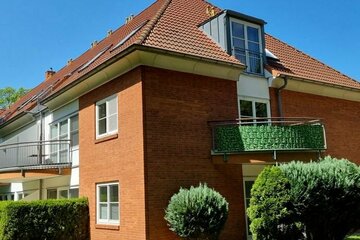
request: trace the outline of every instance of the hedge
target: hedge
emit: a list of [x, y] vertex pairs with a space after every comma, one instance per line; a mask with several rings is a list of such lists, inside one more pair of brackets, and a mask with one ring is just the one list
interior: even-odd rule
[[25, 201], [10, 201], [0, 202], [0, 240], [6, 240], [18, 239], [27, 240], [83, 240], [90, 239], [89, 234], [89, 218], [88, 203], [87, 199], [76, 199], [72, 200], [43, 200], [27, 202]]

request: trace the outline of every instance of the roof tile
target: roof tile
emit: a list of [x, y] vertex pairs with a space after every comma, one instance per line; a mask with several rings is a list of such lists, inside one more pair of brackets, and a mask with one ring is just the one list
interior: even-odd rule
[[[241, 64], [238, 60], [231, 56], [200, 29], [199, 25], [210, 18], [205, 9], [211, 4], [203, 0], [158, 0], [136, 16], [131, 21], [124, 25], [102, 40], [95, 46], [90, 49], [54, 74], [51, 78], [43, 82], [14, 104], [9, 109], [4, 111], [0, 110], [0, 118], [5, 116], [5, 120], [12, 118], [24, 111], [32, 108], [36, 105], [36, 101], [28, 101], [35, 95], [42, 93], [42, 98], [52, 95], [91, 71], [108, 60], [121, 53], [134, 44], [140, 44], [147, 47], [158, 48], [166, 50], [239, 65]], [[360, 84], [352, 79], [329, 67], [273, 37], [266, 34], [266, 47], [277, 56], [280, 58], [281, 62], [273, 62], [269, 61], [269, 69], [277, 72], [291, 74], [304, 78], [316, 79], [321, 82], [325, 82], [355, 88], [360, 88]], [[78, 70], [101, 52], [106, 46], [112, 46], [98, 58], [81, 71]], [[123, 40], [138, 27], [142, 26], [120, 46], [115, 49], [113, 49], [119, 42]], [[215, 14], [221, 13], [221, 9], [214, 6]]]
[[306, 79], [313, 80], [323, 83], [328, 83], [346, 87], [355, 88], [360, 89], [360, 83], [353, 79], [332, 68], [310, 56], [295, 48], [268, 34], [266, 34], [265, 39], [266, 44], [266, 48], [269, 50], [279, 58], [280, 62], [272, 61], [271, 60], [267, 63], [269, 64], [268, 68], [274, 72], [286, 74], [300, 78]]

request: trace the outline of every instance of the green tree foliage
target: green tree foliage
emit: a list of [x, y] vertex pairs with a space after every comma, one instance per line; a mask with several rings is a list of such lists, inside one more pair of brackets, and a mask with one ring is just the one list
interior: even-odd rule
[[350, 233], [355, 230], [360, 228], [360, 167], [346, 160], [327, 157], [319, 161], [310, 163], [294, 162], [266, 169], [259, 176], [254, 185], [252, 191], [252, 198], [250, 201], [250, 207], [248, 211], [251, 222], [251, 230], [256, 239], [300, 239], [301, 235], [297, 236], [289, 237], [288, 232], [282, 230], [295, 229], [297, 233], [303, 231], [305, 239], [312, 240], [342, 240]]
[[327, 239], [332, 240], [342, 240], [350, 232], [359, 228], [360, 204], [360, 167], [347, 160], [327, 157], [320, 161], [308, 163], [294, 162], [280, 166], [281, 169], [290, 182], [291, 188], [291, 200], [299, 219], [305, 226], [308, 239], [315, 240]]
[[197, 187], [192, 187], [189, 189], [185, 189], [181, 188], [179, 192], [173, 195], [165, 212], [165, 218], [171, 230], [181, 237], [188, 239], [202, 239], [207, 240], [214, 239], [218, 239], [219, 234], [223, 227], [227, 219], [228, 213], [228, 202], [217, 192], [213, 189], [209, 188], [206, 184], [201, 184]]
[[246, 210], [251, 221], [250, 229], [253, 234], [253, 240], [285, 240], [294, 239], [298, 240], [303, 238], [302, 231], [302, 225], [294, 220], [295, 216], [291, 202], [290, 192], [291, 190], [289, 181], [278, 167], [266, 167], [258, 177], [253, 186], [251, 193], [252, 197], [250, 200], [250, 207]]
[[7, 109], [10, 105], [14, 103], [31, 90], [20, 87], [22, 88], [16, 89], [11, 87], [7, 87], [5, 88], [0, 89], [0, 109]]

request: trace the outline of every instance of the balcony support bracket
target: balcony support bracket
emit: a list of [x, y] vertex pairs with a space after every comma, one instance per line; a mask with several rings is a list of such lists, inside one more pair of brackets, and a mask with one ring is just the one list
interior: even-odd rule
[[273, 160], [277, 160], [277, 153], [275, 149], [273, 152]]
[[228, 162], [228, 158], [227, 153], [224, 153], [223, 158], [223, 160], [225, 163]]

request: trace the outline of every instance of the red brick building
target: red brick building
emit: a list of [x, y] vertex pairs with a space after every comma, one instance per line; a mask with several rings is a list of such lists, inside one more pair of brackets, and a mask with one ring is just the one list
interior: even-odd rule
[[358, 127], [360, 116], [360, 83], [352, 79], [264, 32], [265, 21], [230, 10], [222, 10], [202, 0], [158, 0], [153, 4], [73, 61], [56, 73], [48, 74], [46, 80], [9, 109], [0, 113], [0, 199], [5, 200], [64, 198], [83, 196], [90, 198], [91, 239], [161, 240], [178, 239], [168, 228], [164, 219], [164, 211], [171, 196], [181, 188], [204, 182], [218, 191], [229, 201], [229, 218], [220, 239], [250, 239], [245, 212], [252, 183], [264, 166], [292, 160], [308, 161], [328, 154], [349, 159], [360, 164], [360, 131]]

